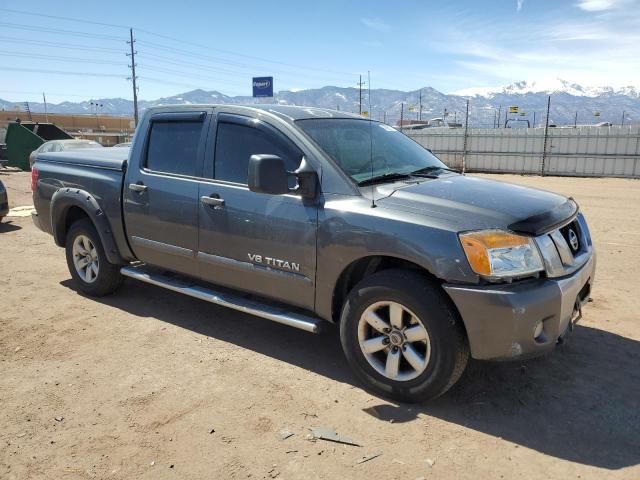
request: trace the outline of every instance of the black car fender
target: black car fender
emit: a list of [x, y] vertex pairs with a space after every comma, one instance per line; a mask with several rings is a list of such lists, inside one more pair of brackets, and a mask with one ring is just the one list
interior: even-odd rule
[[102, 242], [108, 261], [113, 264], [126, 264], [119, 251], [109, 221], [94, 196], [84, 190], [73, 188], [61, 188], [54, 193], [51, 200], [51, 222], [55, 244], [61, 247], [65, 246], [67, 230], [67, 218], [69, 210], [73, 207], [79, 208], [87, 215], [94, 225]]

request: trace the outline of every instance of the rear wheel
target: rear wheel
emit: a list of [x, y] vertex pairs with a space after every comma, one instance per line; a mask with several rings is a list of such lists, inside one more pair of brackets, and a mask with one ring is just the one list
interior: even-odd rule
[[122, 282], [122, 277], [119, 271], [119, 267], [108, 262], [99, 236], [92, 223], [87, 219], [77, 220], [70, 228], [66, 237], [66, 255], [69, 271], [83, 293], [93, 296], [103, 296], [111, 293], [119, 287]]
[[373, 391], [400, 401], [417, 402], [437, 397], [449, 389], [462, 375], [469, 357], [469, 349], [465, 334], [457, 312], [438, 284], [416, 272], [400, 270], [385, 270], [369, 276], [355, 286], [348, 296], [341, 315], [341, 341], [346, 356], [356, 375]]

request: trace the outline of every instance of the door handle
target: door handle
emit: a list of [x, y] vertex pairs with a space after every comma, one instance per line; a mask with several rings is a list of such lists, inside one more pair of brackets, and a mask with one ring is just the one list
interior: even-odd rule
[[129, 184], [129, 189], [132, 191], [136, 192], [141, 193], [146, 191], [148, 187], [142, 184]]
[[210, 206], [216, 209], [222, 208], [225, 204], [225, 203], [224, 199], [220, 198], [218, 194], [214, 194], [211, 196], [201, 196], [200, 200], [202, 204]]

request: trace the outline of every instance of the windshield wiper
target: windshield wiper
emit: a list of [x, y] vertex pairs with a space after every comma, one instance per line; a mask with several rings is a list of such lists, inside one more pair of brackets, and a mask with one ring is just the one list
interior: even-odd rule
[[414, 175], [427, 174], [429, 173], [439, 171], [445, 171], [457, 173], [460, 173], [460, 171], [446, 167], [438, 166], [434, 165], [432, 166], [428, 166], [414, 171], [409, 174]]
[[389, 172], [380, 175], [374, 176], [358, 182], [358, 186], [363, 186], [386, 181], [401, 179], [410, 178], [412, 175], [405, 173], [393, 172]]

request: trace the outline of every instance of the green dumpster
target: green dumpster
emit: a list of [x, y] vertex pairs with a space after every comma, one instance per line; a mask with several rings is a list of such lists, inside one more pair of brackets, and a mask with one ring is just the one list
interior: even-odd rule
[[6, 143], [8, 163], [9, 166], [17, 167], [23, 170], [29, 170], [29, 155], [36, 149], [45, 142], [51, 140], [68, 139], [72, 139], [73, 137], [55, 125], [48, 123], [22, 122], [12, 122], [8, 124], [6, 135]]

